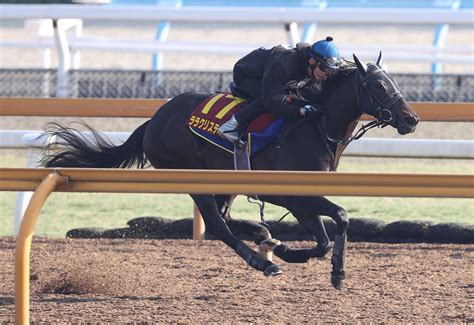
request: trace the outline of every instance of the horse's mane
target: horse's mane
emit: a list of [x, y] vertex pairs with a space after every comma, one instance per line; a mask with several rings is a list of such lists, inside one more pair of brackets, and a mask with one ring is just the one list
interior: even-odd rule
[[336, 74], [332, 77], [331, 77], [327, 80], [328, 82], [326, 83], [328, 87], [334, 87], [335, 84], [339, 84], [342, 78], [343, 79], [344, 79], [354, 72], [357, 68], [356, 64], [353, 62], [343, 59], [343, 63]]
[[323, 103], [327, 99], [336, 88], [341, 85], [342, 81], [345, 79], [357, 70], [357, 67], [354, 62], [343, 59], [343, 63], [339, 69], [338, 73], [335, 74], [327, 79], [323, 84], [323, 92], [322, 90], [323, 98]]

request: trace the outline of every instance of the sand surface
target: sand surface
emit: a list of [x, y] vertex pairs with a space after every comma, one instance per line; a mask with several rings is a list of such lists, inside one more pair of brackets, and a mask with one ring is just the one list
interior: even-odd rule
[[[31, 279], [31, 319], [37, 321], [60, 322], [135, 322], [144, 321], [193, 323], [198, 322], [286, 322], [290, 323], [317, 322], [425, 323], [451, 323], [474, 322], [474, 313], [472, 301], [474, 296], [473, 245], [449, 245], [349, 243], [347, 266], [348, 277], [343, 291], [334, 290], [329, 282], [330, 260], [314, 260], [304, 264], [288, 264], [276, 258], [275, 262], [285, 271], [280, 277], [266, 278], [261, 273], [250, 268], [234, 252], [219, 241], [163, 240], [87, 240], [35, 239], [32, 246]], [[0, 319], [13, 321], [14, 310], [13, 279], [14, 241], [4, 237], [0, 242]], [[292, 242], [292, 246], [311, 246], [310, 242]]]
[[[473, 301], [474, 296], [473, 245], [397, 245], [358, 243], [349, 243], [346, 288], [340, 292], [332, 288], [329, 281], [330, 259], [302, 264], [289, 264], [276, 260], [285, 272], [282, 276], [270, 279], [251, 269], [235, 254], [219, 241], [204, 241], [86, 240], [34, 239], [32, 251], [31, 274], [31, 319], [35, 321], [62, 322], [128, 322], [132, 321], [181, 322], [300, 322], [453, 323], [474, 323]], [[258, 46], [288, 42], [282, 26], [244, 26], [198, 25], [182, 24], [172, 26], [168, 39], [175, 41], [190, 41], [252, 43]], [[357, 44], [411, 44], [430, 45], [435, 27], [378, 27], [328, 26], [320, 25], [315, 38], [332, 35], [340, 46], [357, 49]], [[14, 240], [2, 237], [0, 244], [0, 319], [14, 321]], [[105, 51], [82, 51], [82, 68], [151, 69], [150, 54]], [[189, 70], [230, 70], [239, 56], [173, 54], [165, 54], [164, 65], [166, 69]], [[153, 39], [155, 24], [129, 24], [114, 25], [85, 22], [83, 36], [149, 40]], [[41, 68], [41, 50], [0, 49], [0, 68]], [[446, 128], [444, 124], [426, 123], [412, 137], [429, 138], [472, 138], [470, 124], [461, 123]], [[0, 27], [0, 40], [28, 40], [34, 37], [31, 32], [26, 34], [21, 23], [1, 22]], [[47, 119], [6, 118], [0, 121], [0, 129], [38, 129], [44, 126]], [[474, 30], [452, 26], [446, 43], [452, 45], [473, 45]], [[429, 72], [430, 65], [426, 63], [403, 63], [387, 62], [390, 72]], [[134, 130], [141, 120], [115, 120], [109, 123], [99, 120], [95, 126], [105, 130]], [[466, 65], [445, 65], [445, 72], [460, 73], [474, 73], [474, 67]], [[396, 131], [386, 129], [372, 136], [395, 136]], [[53, 52], [52, 67], [57, 65], [57, 57]], [[311, 243], [291, 243], [295, 246]]]

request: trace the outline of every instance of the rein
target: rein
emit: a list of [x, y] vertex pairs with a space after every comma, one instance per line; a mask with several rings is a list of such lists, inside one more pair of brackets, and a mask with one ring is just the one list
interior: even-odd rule
[[323, 121], [319, 125], [323, 134], [328, 141], [333, 143], [337, 145], [347, 145], [354, 140], [357, 140], [361, 138], [365, 133], [371, 129], [376, 127], [380, 127], [382, 128], [388, 125], [386, 122], [381, 121], [377, 120], [374, 120], [364, 125], [362, 125], [356, 133], [345, 140], [341, 139], [339, 140], [331, 137], [327, 134], [325, 124]]

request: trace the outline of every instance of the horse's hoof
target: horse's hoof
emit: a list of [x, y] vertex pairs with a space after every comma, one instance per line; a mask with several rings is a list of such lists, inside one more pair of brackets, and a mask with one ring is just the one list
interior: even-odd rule
[[283, 273], [277, 265], [273, 264], [269, 266], [263, 272], [265, 276], [270, 277], [276, 276], [281, 274]]
[[343, 281], [345, 277], [344, 274], [331, 274], [331, 282], [334, 288], [335, 288], [338, 290], [342, 290], [343, 288]]

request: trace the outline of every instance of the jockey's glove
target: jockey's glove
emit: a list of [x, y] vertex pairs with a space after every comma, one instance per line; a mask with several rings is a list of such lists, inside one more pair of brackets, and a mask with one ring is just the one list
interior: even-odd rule
[[310, 104], [306, 105], [300, 109], [300, 115], [303, 117], [310, 117], [320, 115], [324, 112], [323, 107], [320, 105], [308, 105]]

